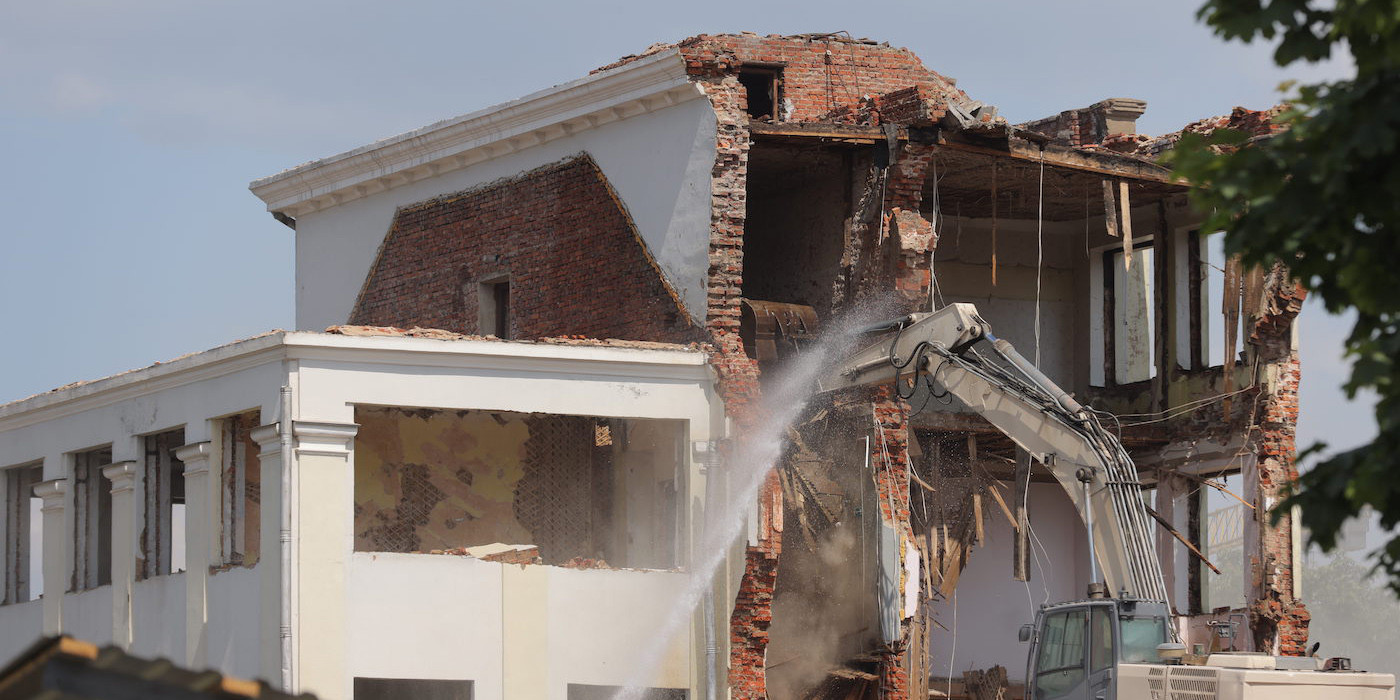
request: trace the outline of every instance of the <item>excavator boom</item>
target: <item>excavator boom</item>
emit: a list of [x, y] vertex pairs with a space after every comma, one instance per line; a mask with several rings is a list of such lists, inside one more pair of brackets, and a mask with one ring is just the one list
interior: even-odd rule
[[[1082, 406], [1023, 357], [1007, 341], [996, 338], [971, 304], [952, 304], [931, 313], [917, 313], [868, 330], [879, 338], [819, 379], [819, 389], [824, 391], [892, 383], [904, 394], [919, 382], [939, 394], [947, 391], [998, 429], [1048, 469], [1074, 502], [1088, 529], [1093, 558], [1109, 591], [1144, 600], [1166, 602], [1167, 594], [1149, 516], [1143, 503], [1135, 465], [1116, 437], [1102, 426], [1094, 412]], [[981, 348], [987, 349], [993, 358], [982, 355]]]

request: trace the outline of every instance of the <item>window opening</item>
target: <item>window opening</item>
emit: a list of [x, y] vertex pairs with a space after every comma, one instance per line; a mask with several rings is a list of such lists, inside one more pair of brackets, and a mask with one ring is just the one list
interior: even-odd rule
[[78, 591], [93, 589], [111, 583], [111, 484], [102, 476], [101, 469], [112, 462], [110, 447], [73, 454], [74, 523], [75, 529], [74, 567], [71, 590]]
[[362, 406], [355, 409], [355, 422], [360, 425], [355, 452], [355, 551], [452, 553], [519, 563], [670, 569], [676, 565], [683, 499], [684, 424], [678, 421], [503, 412]]
[[1227, 293], [1238, 297], [1243, 275], [1238, 275], [1231, 290], [1226, 290], [1226, 271], [1228, 259], [1224, 251], [1224, 234], [1220, 232], [1202, 234], [1197, 232], [1196, 243], [1200, 252], [1201, 277], [1205, 291], [1199, 308], [1194, 311], [1206, 321], [1201, 324], [1201, 351], [1206, 367], [1223, 365], [1226, 357], [1232, 355], [1238, 357], [1243, 348], [1243, 335], [1240, 326], [1243, 317], [1234, 319], [1235, 330], [1233, 347], [1226, 348], [1228, 337], [1224, 306]]
[[4, 469], [5, 502], [4, 591], [2, 602], [7, 603], [21, 603], [36, 599], [42, 591], [42, 516], [40, 511], [42, 500], [32, 495], [33, 486], [43, 480], [41, 465]]
[[482, 282], [478, 286], [478, 329], [481, 334], [494, 336], [501, 339], [511, 339], [510, 292], [510, 278], [498, 278]]
[[746, 113], [753, 119], [773, 122], [780, 121], [776, 107], [780, 104], [780, 83], [781, 69], [772, 67], [744, 66], [739, 70], [739, 80], [745, 89], [746, 97]]
[[174, 450], [184, 444], [184, 432], [182, 428], [142, 437], [144, 452], [144, 487], [143, 500], [145, 512], [144, 527], [142, 534], [142, 559], [139, 571], [143, 579], [178, 572], [185, 570], [185, 498], [184, 465], [174, 454]]
[[472, 700], [474, 691], [472, 680], [370, 678], [356, 677], [353, 682], [353, 700], [398, 700], [411, 697], [415, 700]]
[[[1204, 594], [1204, 609], [1208, 611], [1223, 608], [1237, 609], [1246, 606], [1244, 579], [1243, 529], [1245, 517], [1245, 507], [1239, 500], [1214, 488], [1202, 486], [1200, 496], [1205, 514], [1205, 555], [1222, 571], [1218, 575], [1197, 561], [1195, 565], [1205, 579]], [[1243, 478], [1239, 471], [1209, 477], [1234, 494], [1243, 494]]]
[[1154, 258], [1151, 238], [1137, 240], [1133, 248], [1131, 268], [1124, 269], [1124, 251], [1119, 247], [1111, 248], [1104, 253], [1104, 282], [1112, 331], [1113, 364], [1115, 382], [1121, 385], [1150, 379], [1156, 376], [1155, 347], [1155, 330], [1156, 320], [1153, 281]]
[[[612, 686], [570, 683], [567, 687], [566, 700], [610, 700], [620, 696], [624, 688], [620, 686]], [[634, 697], [640, 700], [685, 700], [689, 697], [686, 689], [652, 687], [643, 689], [636, 694], [626, 697]]]
[[224, 564], [250, 566], [256, 565], [259, 557], [260, 529], [260, 466], [258, 455], [259, 447], [252, 437], [252, 431], [260, 424], [260, 415], [257, 410], [223, 419], [220, 434], [221, 555]]

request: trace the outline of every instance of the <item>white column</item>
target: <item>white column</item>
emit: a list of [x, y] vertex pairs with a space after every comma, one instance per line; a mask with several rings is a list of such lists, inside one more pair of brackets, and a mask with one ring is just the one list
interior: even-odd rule
[[185, 666], [189, 668], [203, 668], [207, 666], [207, 586], [210, 565], [214, 563], [210, 547], [218, 524], [213, 490], [216, 479], [211, 479], [211, 442], [203, 441], [182, 446], [175, 450], [175, 456], [183, 463], [186, 494], [186, 519], [185, 536], [186, 570], [185, 575], [186, 601]]
[[349, 700], [352, 694], [351, 679], [346, 663], [348, 598], [346, 584], [353, 547], [354, 499], [353, 441], [358, 428], [356, 424], [295, 421], [296, 450], [291, 493], [294, 549], [292, 615], [292, 637], [297, 665], [293, 674], [296, 692], [310, 692], [325, 700]]
[[138, 465], [134, 460], [113, 463], [102, 468], [102, 474], [111, 484], [111, 586], [113, 597], [112, 617], [113, 629], [113, 644], [123, 649], [128, 649], [132, 641], [131, 598], [135, 575], [136, 527], [134, 491]]
[[280, 644], [282, 629], [281, 613], [282, 581], [281, 537], [282, 481], [282, 450], [279, 423], [259, 426], [251, 432], [251, 437], [259, 446], [260, 492], [260, 553], [257, 568], [260, 589], [258, 617], [260, 660], [259, 667], [261, 676], [280, 690], [289, 690], [280, 687], [282, 678]]
[[63, 632], [62, 605], [70, 577], [69, 557], [71, 534], [66, 526], [64, 501], [68, 490], [68, 482], [64, 477], [39, 483], [34, 486], [34, 494], [42, 499], [43, 528], [43, 563], [44, 585], [42, 609], [43, 613], [43, 634], [54, 635]]

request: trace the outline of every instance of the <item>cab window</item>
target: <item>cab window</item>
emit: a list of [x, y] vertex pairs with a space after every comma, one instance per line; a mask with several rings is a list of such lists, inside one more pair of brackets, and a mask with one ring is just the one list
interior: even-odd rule
[[1094, 673], [1111, 667], [1114, 663], [1113, 642], [1113, 624], [1111, 612], [1105, 605], [1091, 608], [1090, 620], [1091, 634], [1090, 653], [1090, 672]]
[[1157, 659], [1157, 646], [1168, 640], [1165, 618], [1160, 617], [1123, 617], [1120, 622], [1122, 642], [1121, 660], [1126, 663], [1154, 663]]
[[1081, 685], [1085, 678], [1085, 655], [1088, 632], [1088, 610], [1079, 609], [1048, 614], [1045, 618], [1042, 637], [1037, 656], [1035, 684], [1037, 698], [1057, 698]]

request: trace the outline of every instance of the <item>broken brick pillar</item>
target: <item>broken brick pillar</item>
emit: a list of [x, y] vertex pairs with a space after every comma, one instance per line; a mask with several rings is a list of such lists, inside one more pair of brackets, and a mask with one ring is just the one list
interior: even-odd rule
[[[893, 527], [902, 541], [914, 546], [913, 533], [910, 524], [910, 479], [909, 444], [910, 432], [907, 407], [903, 400], [897, 397], [892, 387], [885, 386], [872, 390], [873, 431], [870, 460], [876, 485], [881, 519], [886, 526]], [[909, 645], [910, 635], [918, 632], [910, 619], [902, 614], [898, 639], [888, 643], [880, 655], [879, 674], [882, 700], [908, 700], [912, 675], [925, 673], [926, 659], [909, 658], [911, 649], [921, 649], [922, 645]], [[916, 611], [902, 611], [911, 616]]]
[[[728, 67], [732, 60], [722, 54], [689, 61], [687, 68], [708, 96], [717, 118], [716, 154], [711, 176], [711, 226], [707, 296], [706, 328], [714, 349], [711, 360], [716, 369], [727, 416], [733, 421], [733, 433], [741, 439], [755, 428], [759, 392], [757, 363], [746, 355], [739, 331], [748, 155], [750, 143], [742, 86]], [[765, 662], [781, 544], [781, 492], [775, 475], [769, 475], [761, 488], [758, 506], [760, 527], [754, 535], [755, 544], [746, 548], [744, 569], [730, 622], [728, 686], [731, 698], [761, 700], [767, 697]]]
[[1299, 356], [1293, 341], [1293, 326], [1306, 294], [1281, 264], [1269, 271], [1263, 284], [1262, 304], [1249, 337], [1263, 369], [1262, 390], [1256, 415], [1258, 433], [1254, 443], [1257, 472], [1253, 486], [1258, 539], [1247, 543], [1251, 578], [1250, 620], [1255, 650], [1293, 656], [1305, 655], [1310, 615], [1303, 602], [1295, 597], [1295, 577], [1300, 576], [1301, 561], [1295, 561], [1295, 539], [1304, 535], [1295, 531], [1293, 519], [1286, 512], [1274, 524], [1271, 511], [1281, 502], [1284, 488], [1296, 479], [1296, 433], [1300, 371]]
[[887, 246], [886, 258], [893, 287], [902, 306], [910, 310], [928, 310], [932, 283], [931, 255], [937, 241], [932, 222], [920, 213], [924, 188], [929, 168], [933, 161], [934, 146], [906, 141], [901, 147], [896, 161], [890, 165], [886, 187], [882, 242]]

